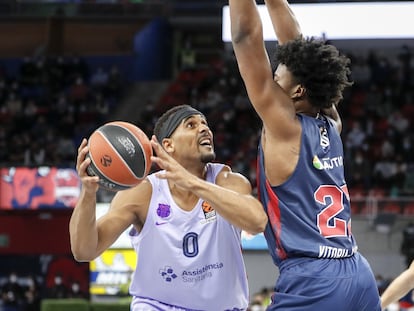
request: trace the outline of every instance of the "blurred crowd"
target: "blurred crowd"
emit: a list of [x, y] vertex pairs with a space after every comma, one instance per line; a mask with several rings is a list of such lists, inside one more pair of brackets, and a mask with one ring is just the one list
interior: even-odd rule
[[124, 88], [123, 76], [115, 65], [108, 70], [98, 66], [93, 69], [80, 57], [54, 57], [26, 58], [21, 61], [17, 74], [11, 75], [3, 66], [0, 70], [0, 166], [6, 166], [21, 165], [26, 166], [53, 165], [64, 167], [73, 167], [77, 147], [82, 137], [87, 137], [96, 126], [108, 118], [108, 114], [115, 108]]
[[49, 299], [54, 299], [75, 298], [86, 299], [89, 297], [89, 293], [85, 293], [81, 288], [79, 283], [75, 280], [69, 284], [68, 280], [64, 280], [61, 275], [55, 274], [52, 286], [47, 287], [42, 277], [33, 275], [26, 276], [17, 274], [16, 272], [10, 272], [6, 279], [0, 282], [0, 310], [5, 311], [41, 311], [41, 300], [46, 298]]
[[[87, 137], [97, 126], [110, 119], [127, 88], [121, 71], [115, 66], [91, 68], [80, 56], [69, 57], [27, 58], [23, 60], [17, 74], [13, 77], [3, 68], [0, 72], [0, 166], [21, 165], [29, 166], [52, 165], [63, 167], [73, 167], [77, 148], [82, 137]], [[414, 140], [414, 110], [413, 67], [410, 47], [402, 46], [400, 51], [394, 55], [383, 53], [379, 50], [358, 54], [347, 53], [352, 61], [352, 79], [355, 85], [346, 91], [339, 109], [343, 119], [343, 138], [345, 153], [344, 163], [351, 194], [364, 196], [372, 194], [390, 197], [401, 197], [414, 196], [414, 161], [412, 156]], [[204, 112], [214, 133], [217, 160], [231, 164], [234, 170], [246, 174], [255, 186], [256, 151], [261, 125], [249, 102], [232, 53], [227, 52], [203, 67], [192, 62], [179, 72], [159, 101], [150, 103], [137, 119], [138, 125], [150, 136], [156, 118], [169, 107], [179, 104], [190, 104]]]

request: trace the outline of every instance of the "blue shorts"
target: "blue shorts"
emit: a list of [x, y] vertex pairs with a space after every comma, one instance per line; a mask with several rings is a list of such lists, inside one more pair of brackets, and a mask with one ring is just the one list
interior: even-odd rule
[[375, 278], [369, 265], [365, 258], [361, 254], [357, 253], [352, 257], [343, 259], [315, 259], [309, 258], [289, 259], [282, 263], [280, 270], [280, 275], [275, 287], [275, 292], [272, 298], [272, 302], [266, 311], [291, 311], [295, 310], [306, 311], [324, 310], [345, 311], [381, 311], [379, 292], [376, 283]]

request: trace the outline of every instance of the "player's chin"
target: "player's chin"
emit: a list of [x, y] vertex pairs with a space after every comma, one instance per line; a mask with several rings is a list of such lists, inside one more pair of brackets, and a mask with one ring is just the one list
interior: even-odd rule
[[201, 162], [204, 163], [212, 162], [214, 159], [215, 161], [216, 155], [213, 149], [211, 151], [207, 152], [202, 152], [201, 155]]

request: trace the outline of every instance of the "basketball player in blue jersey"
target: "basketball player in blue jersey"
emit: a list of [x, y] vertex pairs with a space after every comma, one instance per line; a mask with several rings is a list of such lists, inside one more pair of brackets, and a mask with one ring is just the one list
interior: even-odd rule
[[286, 0], [267, 0], [266, 4], [279, 43], [275, 60], [279, 64], [273, 73], [263, 40], [262, 23], [254, 0], [229, 0], [231, 24], [232, 41], [240, 72], [245, 84], [251, 103], [262, 120], [263, 126], [258, 152], [258, 195], [270, 219], [265, 231], [269, 251], [280, 273], [269, 310], [334, 311], [381, 311], [379, 295], [374, 276], [368, 263], [358, 251], [351, 229], [350, 201], [344, 174], [343, 148], [340, 135], [341, 121], [336, 109], [345, 88], [351, 85], [349, 79], [349, 60], [340, 54], [336, 48], [319, 40], [303, 37], [298, 22]]
[[248, 306], [248, 284], [241, 249], [241, 229], [255, 234], [264, 231], [268, 219], [259, 201], [251, 195], [251, 184], [245, 177], [232, 171], [228, 166], [212, 162], [215, 158], [213, 135], [203, 114], [189, 106], [185, 105], [172, 108], [160, 117], [155, 127], [151, 143], [156, 155], [151, 160], [162, 169], [151, 174], [137, 186], [131, 189], [117, 192], [112, 201], [108, 213], [97, 220], [95, 216], [96, 194], [98, 187], [98, 178], [88, 176], [86, 170], [91, 160], [85, 157], [88, 151], [86, 139], [81, 144], [78, 151], [77, 170], [82, 182], [81, 194], [70, 221], [71, 246], [74, 257], [79, 261], [89, 261], [94, 259], [110, 246], [132, 223], [132, 228], [129, 234], [138, 259], [130, 287], [130, 293], [133, 297], [131, 311], [173, 310], [178, 311], [203, 310], [207, 311], [246, 310]]

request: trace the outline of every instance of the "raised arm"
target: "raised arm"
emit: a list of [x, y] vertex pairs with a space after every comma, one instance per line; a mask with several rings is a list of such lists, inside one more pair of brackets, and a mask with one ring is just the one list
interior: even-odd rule
[[337, 128], [339, 133], [341, 133], [342, 129], [342, 121], [340, 116], [337, 110], [337, 105], [333, 103], [331, 108], [326, 108], [321, 110], [322, 114], [323, 114], [332, 120]]
[[265, 45], [263, 39], [263, 33], [262, 24], [256, 4], [254, 0], [229, 0], [232, 41], [234, 50], [238, 64], [239, 70], [246, 87], [250, 101], [263, 122], [265, 130], [267, 133], [280, 141], [287, 140], [298, 133], [298, 127], [293, 121], [296, 117], [295, 107], [292, 102], [290, 90], [283, 90], [279, 84], [275, 82], [273, 73]]
[[291, 8], [286, 0], [264, 0], [269, 13], [277, 39], [279, 44], [283, 44], [288, 41], [296, 38], [302, 35], [301, 31], [300, 26]]
[[263, 39], [263, 33], [262, 24], [256, 4], [254, 0], [229, 0], [231, 27], [232, 43], [237, 60], [239, 69], [242, 77], [245, 82], [249, 97], [256, 102], [256, 98], [260, 99], [264, 89], [268, 88], [267, 84], [273, 83], [273, 74], [270, 62], [267, 53]]

